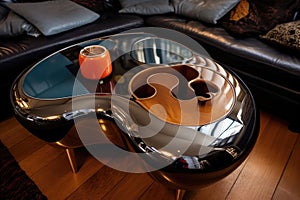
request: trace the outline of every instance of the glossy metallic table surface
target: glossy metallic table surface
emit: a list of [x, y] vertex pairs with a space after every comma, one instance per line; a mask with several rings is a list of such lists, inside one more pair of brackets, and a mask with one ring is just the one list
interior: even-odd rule
[[[216, 181], [233, 171], [249, 154], [257, 139], [259, 126], [259, 115], [253, 98], [247, 86], [234, 74], [221, 66], [208, 57], [203, 56], [176, 42], [159, 38], [152, 34], [146, 33], [132, 33], [110, 36], [89, 41], [68, 47], [45, 58], [18, 77], [14, 84], [11, 94], [11, 101], [14, 107], [16, 119], [35, 135], [45, 141], [69, 148], [85, 145], [106, 144], [105, 140], [94, 139], [83, 141], [78, 132], [80, 128], [74, 129], [74, 124], [79, 124], [96, 118], [104, 137], [126, 152], [136, 152], [143, 162], [143, 170], [148, 172], [157, 180], [164, 184], [174, 188], [191, 189]], [[109, 51], [113, 61], [113, 73], [107, 78], [100, 80], [88, 80], [81, 76], [78, 61], [78, 53], [83, 47], [95, 44], [105, 46]], [[125, 167], [124, 171], [133, 172], [138, 169], [129, 169]], [[113, 149], [109, 155], [114, 155]], [[90, 129], [89, 134], [94, 132]]]

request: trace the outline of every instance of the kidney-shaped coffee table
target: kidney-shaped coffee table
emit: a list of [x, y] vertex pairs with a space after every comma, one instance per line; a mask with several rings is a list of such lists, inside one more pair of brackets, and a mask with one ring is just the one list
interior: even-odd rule
[[[121, 152], [135, 152], [144, 162], [142, 171], [147, 172], [156, 180], [168, 186], [181, 189], [191, 189], [211, 183], [227, 175], [237, 167], [249, 154], [257, 139], [259, 127], [259, 117], [252, 94], [241, 79], [209, 58], [204, 52], [197, 52], [173, 39], [163, 38], [152, 33], [130, 32], [91, 40], [68, 47], [50, 55], [28, 69], [16, 79], [11, 94], [11, 100], [17, 120], [34, 135], [47, 142], [66, 148], [73, 171], [77, 171], [73, 150], [79, 147], [99, 144], [103, 146], [109, 145], [104, 150], [111, 153], [115, 151], [117, 155]], [[110, 75], [102, 79], [89, 79], [82, 76], [78, 59], [79, 53], [83, 48], [95, 45], [104, 46], [109, 52], [112, 63], [112, 71]], [[93, 132], [94, 127], [90, 122], [94, 120], [98, 123], [95, 129], [100, 129], [102, 139], [97, 139], [100, 134]], [[139, 170], [119, 163], [114, 166], [122, 166], [124, 171]], [[116, 161], [118, 156], [113, 157]]]

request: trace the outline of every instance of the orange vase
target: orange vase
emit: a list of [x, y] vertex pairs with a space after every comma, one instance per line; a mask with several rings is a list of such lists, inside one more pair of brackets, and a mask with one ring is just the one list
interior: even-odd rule
[[104, 46], [96, 45], [92, 45], [84, 48], [80, 51], [79, 58], [80, 70], [83, 76], [88, 79], [94, 79], [92, 80], [102, 79], [110, 75], [112, 71], [112, 64], [109, 52]]

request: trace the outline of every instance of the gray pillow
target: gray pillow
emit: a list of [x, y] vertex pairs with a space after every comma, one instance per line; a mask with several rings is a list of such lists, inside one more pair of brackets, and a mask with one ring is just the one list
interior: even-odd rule
[[119, 0], [120, 3], [122, 8], [130, 7], [136, 5], [140, 3], [150, 2], [152, 0]]
[[195, 19], [208, 23], [215, 24], [217, 23], [217, 21], [230, 11], [240, 0], [173, 0], [173, 4], [175, 9], [175, 13], [178, 14]]
[[10, 37], [17, 36], [25, 34], [37, 37], [41, 34], [40, 33], [37, 29], [24, 19], [18, 16], [18, 15], [11, 11], [1, 6], [0, 7], [0, 37]]
[[56, 0], [54, 1], [48, 1], [32, 3], [18, 3], [6, 4], [9, 8], [27, 20], [40, 30], [43, 34], [47, 36], [55, 34], [69, 30], [92, 22], [101, 16], [96, 13], [74, 2], [67, 0]]
[[148, 15], [163, 14], [167, 13], [174, 12], [174, 8], [173, 6], [169, 4], [169, 0], [120, 0], [120, 3], [123, 9], [119, 10], [119, 13], [133, 13], [143, 15]]

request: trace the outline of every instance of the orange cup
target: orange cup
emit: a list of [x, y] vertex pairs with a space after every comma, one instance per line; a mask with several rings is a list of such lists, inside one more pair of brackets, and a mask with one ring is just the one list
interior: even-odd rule
[[110, 56], [109, 52], [104, 46], [98, 45], [93, 45], [85, 47], [80, 51], [79, 58], [79, 63], [81, 72], [84, 77], [88, 79], [94, 79], [92, 80], [102, 79], [110, 75], [112, 71], [112, 65]]

